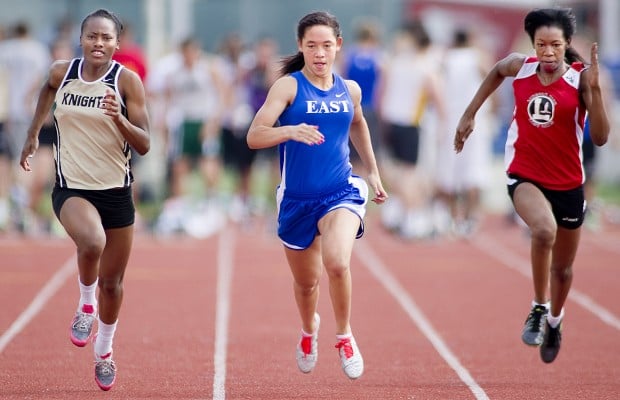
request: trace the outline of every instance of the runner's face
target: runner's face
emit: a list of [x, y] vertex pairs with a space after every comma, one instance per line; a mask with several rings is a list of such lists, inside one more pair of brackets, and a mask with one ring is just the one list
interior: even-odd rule
[[119, 44], [118, 38], [114, 22], [108, 18], [98, 17], [91, 17], [86, 22], [82, 33], [80, 37], [80, 43], [83, 50], [84, 58], [88, 61], [94, 64], [104, 64], [109, 63], [113, 55]]
[[329, 76], [332, 72], [332, 68], [337, 52], [341, 49], [342, 38], [336, 38], [331, 27], [324, 25], [315, 25], [306, 30], [303, 38], [298, 45], [300, 50], [303, 54], [306, 67], [318, 76]]
[[544, 72], [550, 73], [554, 72], [563, 65], [565, 53], [568, 46], [568, 44], [565, 39], [562, 29], [553, 26], [551, 27], [543, 26], [536, 30], [534, 38], [534, 48], [538, 59]]

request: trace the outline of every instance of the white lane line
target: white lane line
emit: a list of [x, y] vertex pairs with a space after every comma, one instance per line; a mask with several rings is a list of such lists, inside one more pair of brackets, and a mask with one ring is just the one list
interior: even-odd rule
[[[532, 279], [530, 261], [514, 252], [490, 236], [478, 232], [470, 242], [482, 252], [498, 261], [503, 265], [518, 272], [526, 277]], [[594, 301], [591, 297], [580, 291], [572, 286], [568, 298], [584, 308], [587, 311], [599, 318], [606, 324], [620, 331], [620, 319], [607, 309]]]
[[218, 248], [216, 300], [215, 335], [213, 395], [213, 400], [224, 400], [226, 396], [226, 373], [228, 330], [230, 307], [230, 292], [233, 270], [233, 259], [235, 242], [235, 237], [231, 228], [224, 228], [219, 236]]
[[456, 373], [464, 384], [466, 385], [478, 400], [489, 400], [488, 396], [473, 378], [468, 371], [460, 362], [456, 356], [449, 348], [406, 290], [400, 284], [378, 257], [369, 247], [363, 244], [363, 241], [356, 242], [355, 253], [358, 258], [371, 273], [385, 288], [401, 306], [409, 316], [414, 323], [431, 343], [437, 352]]
[[77, 260], [75, 255], [63, 264], [37, 294], [30, 304], [0, 337], [0, 355], [5, 348], [30, 322], [41, 310], [49, 299], [55, 294], [71, 275], [77, 271], [76, 264]]

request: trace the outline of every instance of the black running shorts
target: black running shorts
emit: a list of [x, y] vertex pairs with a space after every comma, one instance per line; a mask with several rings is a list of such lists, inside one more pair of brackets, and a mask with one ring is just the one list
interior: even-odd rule
[[560, 191], [547, 189], [534, 182], [510, 174], [510, 178], [517, 180], [512, 184], [508, 185], [508, 193], [512, 201], [514, 192], [518, 185], [524, 182], [528, 182], [534, 185], [540, 190], [551, 205], [553, 214], [558, 225], [567, 229], [577, 229], [583, 224], [586, 206], [583, 185], [571, 190]]
[[65, 201], [71, 197], [79, 197], [84, 199], [91, 203], [97, 210], [101, 218], [103, 229], [122, 228], [134, 224], [135, 218], [135, 209], [133, 201], [131, 187], [102, 190], [82, 190], [78, 189], [62, 188], [56, 185], [53, 190], [52, 195], [52, 203], [55, 214], [60, 220], [60, 212]]

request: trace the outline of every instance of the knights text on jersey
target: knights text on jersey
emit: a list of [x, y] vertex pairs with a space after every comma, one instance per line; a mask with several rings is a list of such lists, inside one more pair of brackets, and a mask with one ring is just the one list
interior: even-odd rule
[[349, 130], [353, 117], [354, 109], [346, 83], [340, 76], [334, 74], [334, 86], [328, 90], [322, 90], [312, 85], [300, 71], [291, 74], [297, 81], [297, 91], [294, 101], [282, 114], [279, 119], [281, 125], [296, 125], [302, 123], [318, 126], [318, 130], [325, 136], [324, 144], [310, 146], [306, 144], [290, 140], [280, 145], [282, 181], [280, 187], [285, 193], [301, 196], [313, 196], [338, 190], [347, 185], [351, 172], [351, 165], [349, 161]]
[[584, 67], [581, 63], [573, 63], [560, 79], [546, 86], [541, 83], [536, 73], [539, 63], [535, 58], [528, 58], [513, 81], [515, 104], [513, 120], [509, 129], [506, 145], [505, 162], [507, 172], [535, 182], [546, 188], [553, 190], [567, 190], [576, 188], [584, 182], [585, 176], [582, 165], [582, 146], [586, 110], [580, 106], [579, 90], [580, 74]]
[[56, 168], [56, 184], [62, 187], [90, 190], [100, 190], [130, 186], [132, 179], [130, 168], [130, 147], [109, 116], [105, 115], [100, 105], [108, 87], [113, 90], [122, 107], [121, 112], [126, 115], [126, 110], [118, 89], [118, 81], [122, 65], [114, 61], [106, 74], [96, 81], [88, 82], [83, 80], [81, 74], [83, 59], [75, 58], [71, 63], [55, 98], [54, 117], [57, 135], [54, 153]]

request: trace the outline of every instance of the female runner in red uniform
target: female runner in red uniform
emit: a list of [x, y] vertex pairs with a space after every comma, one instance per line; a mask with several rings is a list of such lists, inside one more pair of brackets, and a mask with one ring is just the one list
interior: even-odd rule
[[[525, 16], [524, 27], [532, 42], [536, 54], [533, 58], [522, 54], [511, 54], [498, 62], [486, 77], [463, 114], [457, 128], [454, 140], [455, 151], [460, 152], [469, 136], [474, 130], [474, 116], [485, 101], [506, 77], [514, 77], [513, 83], [515, 106], [512, 122], [509, 129], [505, 151], [505, 163], [508, 180], [508, 191], [516, 211], [527, 225], [531, 234], [531, 257], [534, 292], [534, 299], [522, 333], [522, 339], [527, 345], [540, 346], [541, 359], [547, 363], [553, 362], [559, 352], [561, 341], [561, 323], [564, 316], [564, 306], [572, 281], [572, 267], [578, 247], [585, 208], [583, 185], [585, 178], [582, 165], [582, 146], [585, 119], [588, 114], [593, 143], [600, 146], [606, 143], [610, 129], [599, 82], [599, 68], [596, 42], [591, 45], [591, 64], [586, 68], [584, 60], [571, 46], [571, 40], [576, 28], [575, 16], [569, 8], [534, 9]], [[549, 302], [546, 294], [548, 286], [551, 292]]]

